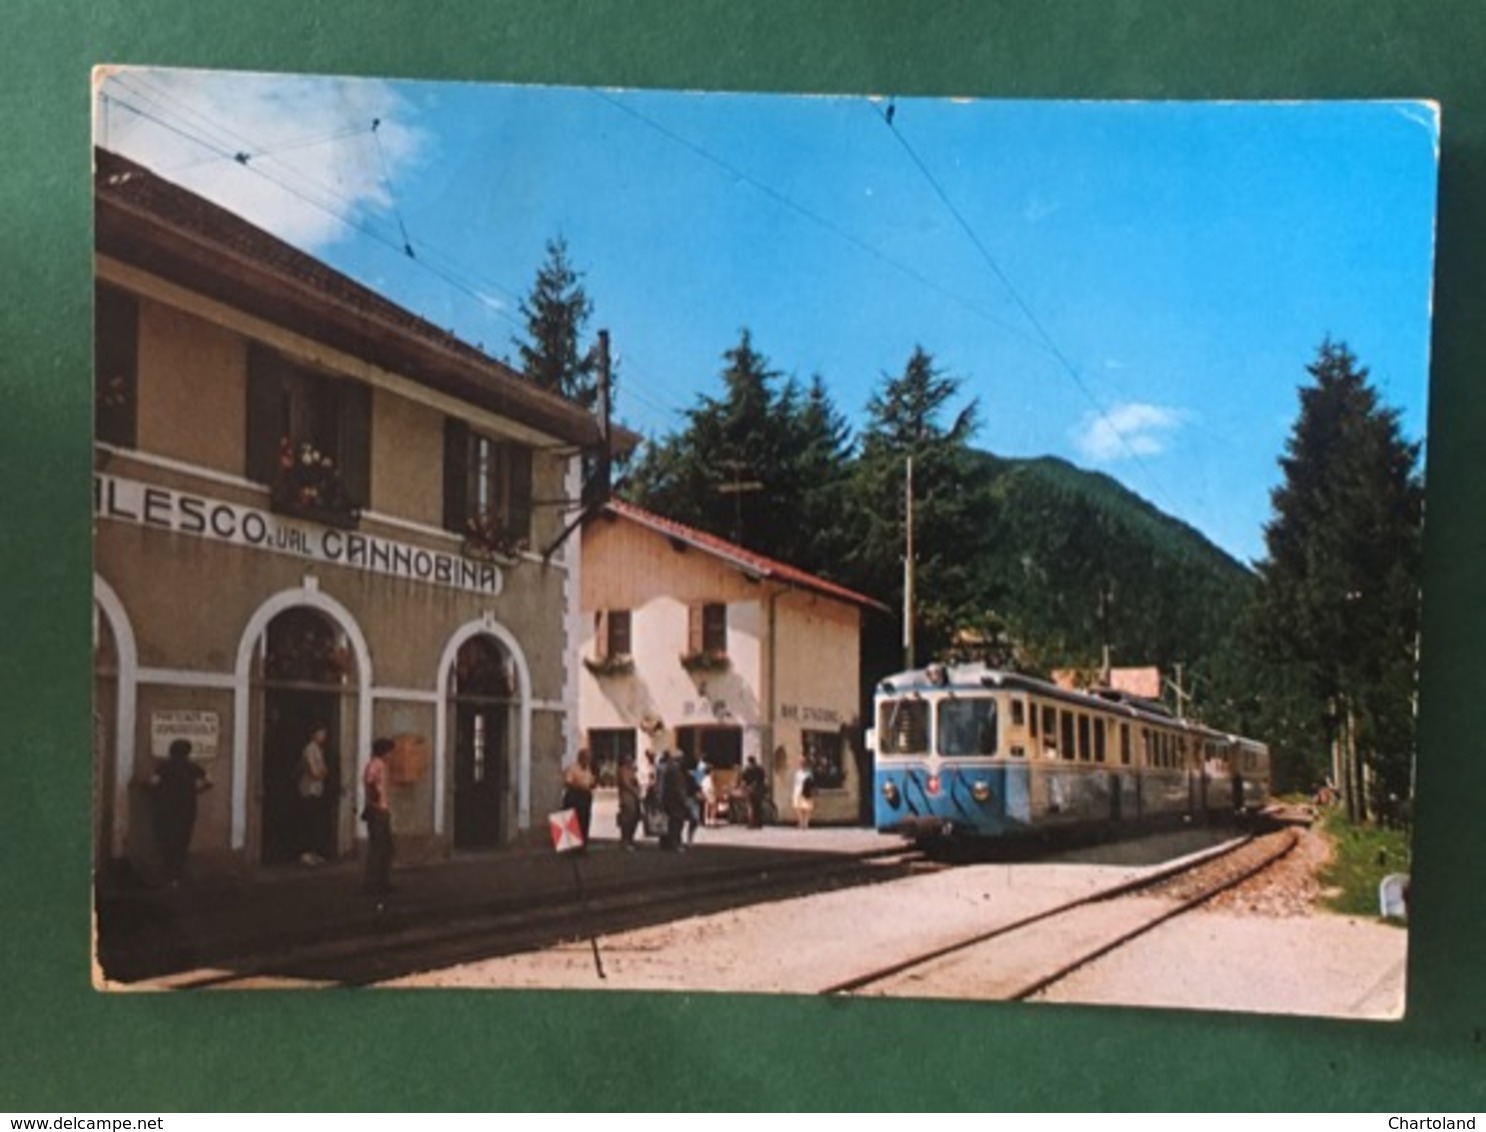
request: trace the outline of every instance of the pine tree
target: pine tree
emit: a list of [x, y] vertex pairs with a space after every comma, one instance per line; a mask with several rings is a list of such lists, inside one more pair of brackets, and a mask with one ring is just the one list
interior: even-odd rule
[[531, 291], [519, 306], [527, 324], [527, 338], [513, 340], [518, 349], [519, 369], [529, 380], [592, 411], [598, 402], [598, 380], [591, 352], [583, 348], [581, 340], [593, 307], [582, 284], [582, 276], [569, 262], [566, 240], [560, 238], [546, 242], [546, 259], [538, 272]]
[[[984, 595], [976, 593], [974, 565], [979, 549], [977, 511], [992, 505], [976, 478], [969, 443], [978, 427], [974, 400], [960, 409], [947, 426], [941, 422], [959, 391], [959, 380], [935, 368], [932, 356], [918, 345], [899, 376], [887, 377], [869, 402], [852, 491], [855, 547], [851, 578], [864, 591], [903, 608], [907, 459], [912, 456], [914, 481], [915, 603], [916, 642], [920, 659], [949, 650], [956, 631], [987, 618]], [[886, 665], [891, 652], [880, 644], [873, 648], [873, 661]]]
[[680, 432], [650, 444], [629, 478], [625, 494], [641, 505], [806, 570], [837, 578], [846, 543], [841, 524], [850, 448], [849, 429], [817, 376], [805, 393], [795, 379], [784, 380], [754, 345], [746, 328], [735, 345], [724, 353], [721, 395], [699, 397]]
[[[1402, 438], [1397, 411], [1382, 407], [1364, 369], [1344, 344], [1325, 341], [1307, 370], [1315, 382], [1300, 389], [1300, 412], [1281, 464], [1286, 479], [1272, 494], [1274, 517], [1266, 527], [1267, 557], [1259, 566], [1260, 581], [1250, 629], [1260, 664], [1290, 680], [1291, 690], [1268, 720], [1275, 742], [1302, 771], [1326, 763], [1328, 752], [1315, 750], [1316, 736], [1323, 736], [1351, 812], [1357, 817], [1369, 809], [1364, 782], [1370, 783], [1371, 802], [1408, 797], [1414, 748], [1413, 696], [1419, 616], [1423, 487], [1417, 471], [1419, 449]], [[1295, 703], [1297, 690], [1303, 690], [1304, 711]]]

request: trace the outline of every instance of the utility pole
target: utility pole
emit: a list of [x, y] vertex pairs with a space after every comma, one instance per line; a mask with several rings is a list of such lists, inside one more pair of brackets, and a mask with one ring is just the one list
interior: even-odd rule
[[612, 486], [611, 403], [611, 371], [609, 333], [605, 328], [597, 331], [598, 371], [598, 391], [602, 448], [599, 457], [597, 498], [605, 502], [609, 501]]
[[906, 482], [905, 486], [906, 500], [905, 518], [906, 536], [905, 540], [904, 609], [903, 640], [905, 655], [905, 669], [913, 669], [915, 662], [914, 602], [914, 529], [913, 506], [913, 457], [909, 455], [906, 461]]
[[742, 545], [742, 498], [743, 494], [762, 490], [764, 486], [762, 482], [754, 480], [744, 481], [741, 477], [746, 465], [742, 460], [721, 460], [719, 465], [732, 471], [734, 482], [721, 484], [715, 489], [718, 494], [733, 494], [735, 502], [735, 519], [732, 535], [732, 542]]
[[1101, 639], [1101, 672], [1100, 679], [1103, 686], [1109, 687], [1111, 679], [1111, 647], [1109, 642], [1108, 619], [1108, 607], [1112, 600], [1112, 586], [1108, 579], [1103, 579], [1100, 584], [1098, 599], [1098, 616]]
[[1186, 720], [1186, 702], [1192, 697], [1183, 684], [1184, 665], [1179, 662], [1174, 664], [1175, 679], [1167, 681], [1176, 698], [1176, 712], [1178, 720]]

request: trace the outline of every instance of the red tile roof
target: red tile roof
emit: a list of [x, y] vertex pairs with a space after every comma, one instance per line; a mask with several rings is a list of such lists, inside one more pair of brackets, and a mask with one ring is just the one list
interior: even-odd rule
[[620, 500], [612, 500], [605, 505], [606, 512], [630, 520], [666, 537], [676, 539], [725, 561], [746, 573], [806, 589], [852, 604], [886, 612], [888, 607], [873, 599], [787, 564], [759, 554], [710, 534], [656, 514]]

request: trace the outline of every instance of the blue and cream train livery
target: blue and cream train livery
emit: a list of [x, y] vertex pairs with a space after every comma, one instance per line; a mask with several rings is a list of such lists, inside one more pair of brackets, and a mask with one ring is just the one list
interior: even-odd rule
[[978, 665], [935, 665], [890, 676], [879, 683], [874, 704], [875, 727], [869, 736], [874, 762], [875, 827], [920, 841], [992, 839], [1079, 827], [1112, 827], [1166, 818], [1200, 818], [1260, 810], [1268, 800], [1269, 754], [1265, 745], [1177, 718], [1161, 704], [1109, 690], [1075, 692], [1039, 680]]

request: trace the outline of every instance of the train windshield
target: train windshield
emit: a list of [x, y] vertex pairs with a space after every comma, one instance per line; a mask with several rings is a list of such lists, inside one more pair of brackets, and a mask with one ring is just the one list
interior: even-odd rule
[[902, 699], [883, 702], [880, 706], [878, 737], [879, 753], [890, 755], [926, 753], [928, 748], [929, 710], [927, 701]]
[[994, 755], [997, 749], [997, 704], [994, 698], [955, 698], [942, 700], [939, 705], [938, 728], [938, 748], [940, 756], [951, 757]]

